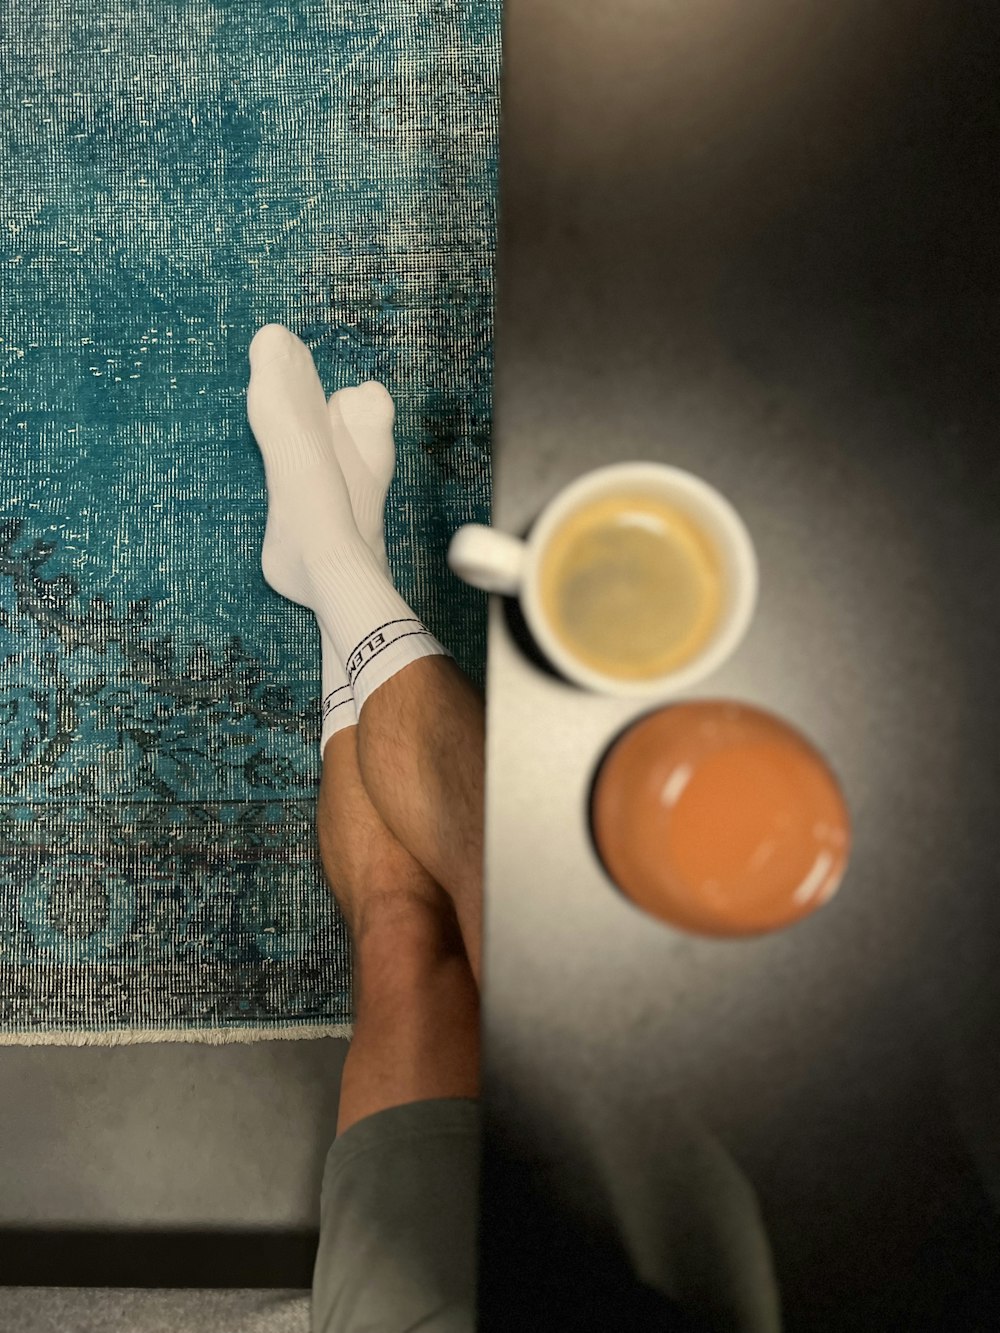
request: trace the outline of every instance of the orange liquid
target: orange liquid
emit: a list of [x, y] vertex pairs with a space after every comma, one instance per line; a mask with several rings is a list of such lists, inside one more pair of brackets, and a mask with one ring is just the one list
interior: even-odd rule
[[602, 765], [595, 786], [591, 809], [595, 842], [606, 869], [623, 893], [651, 914], [702, 934], [735, 935], [771, 930], [798, 920], [829, 899], [843, 876], [849, 845], [849, 817], [839, 786], [821, 755], [796, 731], [771, 713], [727, 702], [697, 702], [660, 709], [635, 723], [615, 744]]

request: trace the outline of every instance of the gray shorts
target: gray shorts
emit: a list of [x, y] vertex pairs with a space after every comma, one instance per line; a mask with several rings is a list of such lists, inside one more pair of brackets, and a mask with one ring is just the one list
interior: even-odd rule
[[[335, 1141], [328, 1154], [322, 1192], [320, 1240], [314, 1275], [312, 1311], [313, 1333], [471, 1333], [476, 1327], [477, 1250], [481, 1164], [480, 1103], [466, 1099], [436, 1099], [394, 1107], [360, 1120]], [[603, 1142], [604, 1172], [618, 1190], [618, 1224], [634, 1268], [658, 1315], [661, 1301], [692, 1318], [692, 1326], [735, 1333], [776, 1333], [781, 1322], [769, 1248], [752, 1188], [730, 1157], [698, 1123], [681, 1116], [661, 1124], [677, 1151], [646, 1163], [625, 1138]], [[650, 1329], [677, 1325], [665, 1316], [631, 1325]]]
[[314, 1273], [312, 1311], [313, 1333], [470, 1333], [475, 1328], [477, 1240], [480, 1164], [480, 1106], [475, 1100], [453, 1098], [416, 1102], [384, 1110], [358, 1121], [336, 1139], [328, 1154], [322, 1190], [320, 1242]]

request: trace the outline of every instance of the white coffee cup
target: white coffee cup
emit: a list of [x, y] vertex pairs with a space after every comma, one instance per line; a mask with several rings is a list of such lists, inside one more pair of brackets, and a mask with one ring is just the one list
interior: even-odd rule
[[[695, 685], [717, 668], [733, 653], [748, 629], [757, 600], [758, 568], [753, 545], [745, 524], [728, 500], [704, 480], [682, 469], [654, 462], [633, 461], [601, 467], [583, 474], [560, 490], [536, 517], [526, 541], [477, 523], [458, 528], [448, 548], [448, 565], [457, 576], [478, 589], [518, 597], [529, 629], [539, 649], [565, 678], [586, 689], [613, 696], [633, 698], [668, 697]], [[683, 512], [714, 547], [722, 577], [722, 606], [712, 633], [697, 654], [675, 669], [653, 679], [626, 680], [607, 675], [578, 660], [556, 637], [543, 610], [539, 580], [543, 556], [551, 537], [574, 511], [605, 497], [625, 493], [646, 494]]]

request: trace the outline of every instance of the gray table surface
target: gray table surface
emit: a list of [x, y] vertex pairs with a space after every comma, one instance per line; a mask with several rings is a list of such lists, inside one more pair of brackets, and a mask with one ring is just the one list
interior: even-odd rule
[[521, 534], [548, 498], [578, 473], [619, 459], [654, 459], [688, 468], [721, 489], [743, 513], [760, 555], [761, 595], [755, 622], [739, 654], [691, 696], [743, 699], [781, 713], [822, 747], [844, 783], [855, 823], [852, 865], [834, 903], [797, 928], [752, 942], [713, 942], [675, 933], [632, 909], [601, 872], [586, 832], [586, 796], [607, 741], [644, 707], [582, 693], [531, 664], [496, 598], [490, 625], [486, 955], [487, 1293], [496, 1300], [520, 1281], [532, 1202], [505, 1168], [513, 1152], [570, 1195], [583, 1169], [637, 1183], [675, 1149], [664, 1118], [679, 1100], [718, 1133], [758, 1187], [792, 1328], [993, 1328], [999, 1307], [997, 1205], [1000, 1200], [1000, 982], [996, 807], [1000, 730], [997, 697], [1000, 476], [997, 445], [997, 10], [978, 3], [770, 4], [506, 0], [494, 440], [495, 524]]

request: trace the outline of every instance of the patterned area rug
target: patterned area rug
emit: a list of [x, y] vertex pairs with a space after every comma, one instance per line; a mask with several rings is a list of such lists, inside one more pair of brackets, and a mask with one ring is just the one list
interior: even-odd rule
[[327, 391], [376, 377], [396, 398], [399, 464], [388, 502], [386, 545], [401, 593], [480, 686], [485, 674], [486, 600], [447, 571], [445, 550], [456, 526], [488, 517], [500, 0], [160, 0], [145, 6], [100, 0], [44, 0], [5, 7], [0, 140], [6, 175], [0, 198], [0, 1041], [77, 1043], [169, 1039], [227, 1040], [348, 1032], [351, 1018], [349, 941], [320, 874], [314, 824], [318, 771], [320, 639], [312, 615], [270, 592], [259, 567], [267, 504], [262, 463], [245, 420], [246, 347], [260, 324], [285, 322], [311, 345]]

